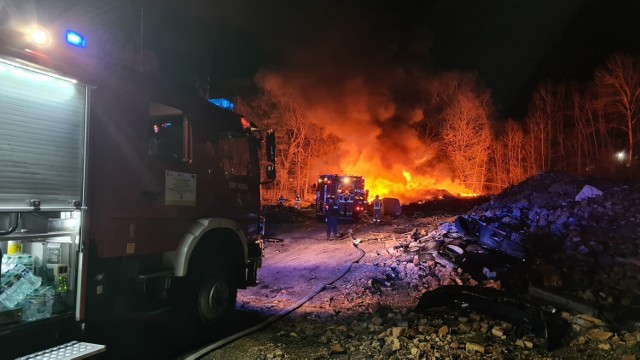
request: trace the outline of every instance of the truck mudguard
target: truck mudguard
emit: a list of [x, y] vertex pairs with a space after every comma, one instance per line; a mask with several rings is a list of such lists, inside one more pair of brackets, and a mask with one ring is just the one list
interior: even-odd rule
[[237, 236], [243, 247], [244, 261], [246, 263], [248, 254], [247, 239], [243, 232], [235, 221], [223, 218], [206, 218], [204, 219], [199, 219], [189, 230], [183, 237], [175, 251], [166, 252], [163, 256], [163, 264], [167, 267], [172, 267], [174, 270], [174, 276], [179, 277], [186, 276], [191, 255], [196, 246], [205, 234], [214, 229], [227, 229], [233, 231]]

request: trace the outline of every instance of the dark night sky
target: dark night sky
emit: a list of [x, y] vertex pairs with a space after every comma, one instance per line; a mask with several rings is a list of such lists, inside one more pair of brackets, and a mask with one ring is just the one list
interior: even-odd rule
[[[454, 69], [477, 71], [481, 79], [492, 92], [497, 107], [504, 116], [522, 116], [526, 110], [532, 88], [542, 79], [586, 81], [590, 78], [595, 67], [603, 63], [607, 56], [616, 50], [638, 55], [640, 3], [631, 1], [555, 0], [528, 1], [516, 0], [484, 1], [401, 1], [379, 5], [366, 1], [244, 1], [223, 5], [221, 1], [183, 1], [181, 6], [147, 7], [149, 26], [164, 24], [169, 29], [172, 23], [184, 25], [150, 45], [157, 47], [164, 66], [201, 59], [195, 69], [206, 67], [208, 48], [212, 51], [212, 85], [222, 86], [234, 81], [251, 79], [259, 69], [295, 67], [301, 73], [306, 66], [311, 74], [319, 67], [331, 68], [327, 64], [365, 69], [397, 68], [439, 71]], [[196, 58], [177, 58], [172, 52], [176, 49], [179, 33], [201, 34], [195, 49]]]
[[542, 79], [586, 81], [614, 50], [638, 56], [640, 40], [640, 3], [635, 1], [558, 0], [416, 1], [397, 1], [379, 4], [364, 0], [321, 1], [193, 0], [115, 0], [106, 2], [98, 0], [34, 0], [49, 6], [63, 3], [71, 10], [81, 4], [93, 11], [92, 21], [118, 33], [132, 47], [139, 47], [140, 7], [144, 7], [144, 47], [153, 49], [159, 58], [161, 72], [188, 81], [196, 77], [203, 79], [210, 75], [212, 89], [233, 89], [237, 92], [251, 85], [257, 73], [266, 70], [293, 73], [298, 78], [317, 77], [329, 85], [350, 72], [366, 77], [402, 71], [407, 75], [440, 72], [454, 69], [478, 72], [480, 78], [491, 91], [500, 116], [524, 116], [533, 87]]
[[[502, 103], [504, 113], [519, 115], [525, 110], [532, 88], [543, 79], [584, 81], [590, 79], [594, 69], [605, 61], [606, 57], [615, 51], [623, 51], [637, 56], [639, 50], [637, 38], [640, 33], [640, 26], [636, 19], [640, 9], [637, 2], [617, 2], [591, 1], [488, 1], [469, 6], [451, 24], [442, 18], [439, 25], [427, 18], [427, 23], [434, 24], [435, 40], [433, 51], [438, 63], [444, 66], [478, 70], [479, 74], [493, 92], [495, 99]], [[436, 13], [455, 14], [455, 2], [442, 2]], [[447, 41], [437, 41], [440, 36]]]

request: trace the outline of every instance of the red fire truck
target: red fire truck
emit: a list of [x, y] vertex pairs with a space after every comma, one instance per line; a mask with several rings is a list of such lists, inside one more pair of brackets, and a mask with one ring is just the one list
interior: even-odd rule
[[347, 220], [358, 220], [367, 207], [368, 195], [368, 190], [365, 189], [365, 180], [362, 176], [330, 174], [318, 175], [318, 181], [314, 185], [316, 188], [316, 200], [315, 202], [316, 214], [319, 219], [323, 219], [329, 199], [333, 199], [339, 204], [339, 218]]
[[[272, 130], [261, 129], [238, 114], [220, 108], [198, 97], [185, 95], [137, 73], [101, 61], [92, 41], [81, 30], [71, 27], [37, 29], [15, 26], [0, 28], [0, 176], [0, 248], [3, 266], [0, 298], [0, 358], [12, 358], [43, 349], [45, 344], [66, 343], [88, 319], [127, 313], [151, 313], [168, 308], [175, 316], [177, 326], [193, 329], [212, 327], [235, 307], [236, 290], [254, 284], [262, 259], [260, 185], [275, 179], [275, 138]], [[99, 346], [82, 350], [87, 353], [103, 351]], [[30, 35], [38, 44], [27, 41]]]

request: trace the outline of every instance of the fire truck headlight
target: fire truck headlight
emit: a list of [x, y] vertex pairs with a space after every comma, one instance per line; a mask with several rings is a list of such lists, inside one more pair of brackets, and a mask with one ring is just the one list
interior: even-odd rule
[[50, 37], [47, 31], [39, 27], [36, 27], [31, 31], [30, 36], [31, 40], [37, 45], [47, 45], [50, 41]]

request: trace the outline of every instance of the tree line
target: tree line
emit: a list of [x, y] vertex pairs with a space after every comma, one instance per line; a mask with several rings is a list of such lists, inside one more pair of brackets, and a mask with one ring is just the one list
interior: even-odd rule
[[[489, 90], [482, 87], [476, 73], [454, 71], [432, 77], [421, 96], [422, 100], [418, 105], [424, 117], [411, 125], [423, 141], [436, 149], [440, 161], [447, 163], [460, 182], [477, 193], [494, 193], [543, 171], [560, 170], [579, 176], [590, 174], [611, 177], [637, 178], [640, 174], [638, 167], [638, 140], [640, 136], [640, 58], [616, 52], [594, 71], [593, 80], [587, 83], [543, 81], [533, 92], [527, 112], [523, 119], [497, 119]], [[323, 137], [321, 127], [310, 120], [293, 93], [286, 96], [266, 92], [251, 101], [239, 101], [238, 111], [277, 129], [278, 157], [277, 165], [278, 180], [265, 194], [269, 200], [283, 194], [289, 197], [307, 195], [315, 175], [310, 173], [312, 161], [339, 151], [340, 139]], [[325, 144], [335, 144], [332, 149]]]

